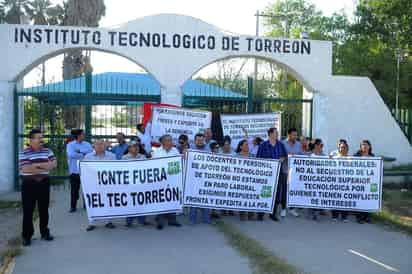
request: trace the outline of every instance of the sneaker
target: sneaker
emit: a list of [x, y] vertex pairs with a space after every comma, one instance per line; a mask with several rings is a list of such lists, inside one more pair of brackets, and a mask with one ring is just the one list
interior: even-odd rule
[[25, 246], [30, 246], [31, 244], [31, 239], [23, 239], [22, 241], [22, 245]]
[[299, 217], [299, 216], [298, 212], [294, 209], [290, 209], [289, 212], [289, 214], [295, 217]]
[[282, 218], [285, 217], [286, 217], [286, 210], [284, 209], [282, 209], [280, 215]]
[[107, 228], [114, 229], [115, 227], [115, 225], [111, 222], [108, 223], [104, 226]]
[[344, 223], [348, 223], [348, 219], [347, 218], [343, 218], [342, 220]]
[[88, 225], [88, 228], [87, 226], [86, 231], [91, 231], [95, 229], [97, 227], [93, 225]]
[[337, 218], [332, 218], [333, 223], [334, 222], [337, 222]]
[[42, 240], [49, 241], [53, 241], [54, 239], [54, 238], [49, 232], [48, 234], [41, 237]]

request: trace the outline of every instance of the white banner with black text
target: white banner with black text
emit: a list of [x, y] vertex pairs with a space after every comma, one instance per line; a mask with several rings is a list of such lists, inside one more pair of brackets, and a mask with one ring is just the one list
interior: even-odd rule
[[188, 150], [185, 170], [184, 197], [184, 206], [195, 207], [240, 211], [263, 212], [272, 212], [276, 195], [277, 184], [280, 167], [280, 161], [237, 156], [229, 156], [222, 154], [216, 154], [192, 150]]
[[88, 218], [92, 220], [127, 217], [145, 215], [181, 212], [182, 208], [183, 183], [182, 160], [182, 156], [175, 156], [170, 157], [142, 160], [95, 161], [87, 160], [80, 161], [81, 183], [87, 210]]
[[166, 107], [152, 107], [152, 118], [151, 133], [152, 139], [157, 141], [160, 137], [166, 134], [171, 135], [174, 140], [177, 140], [180, 135], [184, 134], [188, 136], [189, 140], [193, 140], [195, 135], [200, 132], [204, 132], [204, 130], [211, 127], [211, 112], [198, 110], [180, 108]]
[[338, 158], [297, 156], [298, 155], [289, 157], [289, 168], [287, 201], [288, 207], [294, 207], [341, 210], [375, 212], [381, 209], [383, 166], [383, 160], [378, 157], [344, 157]]

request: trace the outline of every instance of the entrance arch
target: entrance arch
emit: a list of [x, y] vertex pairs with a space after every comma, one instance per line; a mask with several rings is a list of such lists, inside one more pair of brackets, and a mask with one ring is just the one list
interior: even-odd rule
[[[69, 48], [89, 48], [117, 54], [138, 63], [153, 75], [161, 84], [161, 102], [182, 105], [182, 84], [201, 68], [217, 60], [234, 56], [253, 56], [272, 60], [289, 68], [313, 94], [313, 135], [324, 140], [327, 150], [333, 149], [338, 138], [347, 138], [353, 153], [362, 139], [370, 139], [377, 155], [396, 157], [398, 165], [412, 162], [412, 149], [407, 139], [387, 108], [371, 81], [366, 77], [332, 76], [332, 43], [324, 41], [261, 37], [242, 35], [228, 32], [193, 17], [173, 14], [161, 14], [137, 19], [114, 29], [74, 27], [19, 25], [0, 24], [0, 59], [4, 65], [0, 66], [0, 144], [4, 149], [0, 159], [2, 174], [0, 174], [0, 191], [12, 190], [13, 182], [14, 166], [10, 159], [14, 154], [14, 140], [9, 136], [15, 126], [14, 91], [17, 81], [26, 70], [35, 64], [56, 53]], [[80, 39], [70, 39], [71, 33], [79, 33]], [[387, 144], [396, 144], [395, 148]], [[382, 135], [383, 128], [387, 133]]]

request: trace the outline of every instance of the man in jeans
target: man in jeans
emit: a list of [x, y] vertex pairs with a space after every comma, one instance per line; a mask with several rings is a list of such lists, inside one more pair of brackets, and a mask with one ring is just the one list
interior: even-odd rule
[[70, 176], [71, 196], [70, 211], [68, 212], [72, 213], [77, 210], [77, 201], [79, 200], [80, 184], [80, 179], [78, 163], [81, 159], [83, 159], [85, 155], [93, 151], [91, 144], [84, 140], [85, 136], [83, 130], [77, 129], [72, 131], [72, 133], [74, 140], [67, 144], [66, 150], [67, 154], [69, 172]]
[[[279, 159], [281, 162], [281, 170], [279, 174], [275, 204], [273, 211], [270, 217], [273, 221], [279, 221], [276, 215], [277, 208], [280, 202], [284, 210], [286, 207], [286, 176], [287, 170], [285, 170], [284, 164], [287, 159], [287, 153], [285, 148], [283, 144], [278, 139], [278, 132], [276, 128], [270, 128], [268, 131], [268, 140], [264, 142], [259, 146], [256, 157], [258, 158]], [[258, 213], [258, 220], [262, 222], [264, 214], [262, 213]]]
[[[296, 128], [290, 128], [287, 133], [287, 137], [282, 143], [284, 144], [286, 151], [288, 155], [301, 155], [303, 154], [302, 145], [297, 139], [298, 137]], [[289, 211], [289, 214], [295, 217], [299, 216], [298, 212], [293, 208], [289, 208], [288, 213]], [[283, 166], [286, 176], [286, 180], [287, 182], [288, 167], [288, 163], [287, 160]], [[286, 209], [282, 209], [281, 212], [280, 216], [285, 218], [286, 214]], [[284, 192], [286, 195], [286, 190]], [[285, 199], [286, 201], [286, 196]]]
[[21, 188], [23, 212], [23, 224], [22, 231], [23, 245], [28, 247], [31, 243], [31, 239], [34, 233], [33, 220], [33, 213], [37, 203], [39, 215], [39, 225], [42, 240], [51, 241], [53, 240], [53, 236], [51, 235], [48, 227], [49, 215], [48, 211], [50, 198], [50, 189], [49, 172], [57, 166], [57, 162], [53, 153], [50, 149], [43, 147], [43, 137], [41, 131], [37, 129], [30, 130], [29, 137], [30, 143], [28, 148], [24, 149], [19, 155], [19, 170], [23, 180]]

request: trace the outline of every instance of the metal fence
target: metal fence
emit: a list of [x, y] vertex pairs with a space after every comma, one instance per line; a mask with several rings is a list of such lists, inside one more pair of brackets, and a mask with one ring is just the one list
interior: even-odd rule
[[408, 139], [410, 144], [412, 144], [412, 109], [398, 109], [398, 111], [397, 112], [395, 108], [391, 110], [393, 116]]
[[[28, 142], [28, 132], [33, 128], [40, 128], [44, 131], [45, 144], [53, 150], [57, 157], [58, 167], [50, 174], [55, 178], [67, 178], [68, 174], [67, 161], [65, 148], [70, 136], [70, 128], [84, 128], [87, 140], [91, 142], [98, 138], [103, 138], [115, 141], [116, 132], [124, 132], [129, 139], [135, 134], [136, 124], [140, 121], [141, 109], [144, 102], [160, 102], [160, 88], [154, 87], [152, 89], [142, 88], [134, 82], [122, 81], [108, 77], [100, 79], [89, 74], [84, 77], [37, 87], [15, 90], [15, 114], [17, 118], [15, 125], [16, 155], [16, 187], [19, 187], [18, 181], [17, 164], [18, 154]], [[205, 90], [197, 96], [185, 96], [183, 100], [184, 107], [208, 110], [212, 112], [212, 128], [218, 141], [223, 139], [220, 118], [220, 113], [253, 113], [282, 112], [282, 125], [281, 134], [285, 134], [288, 128], [293, 127], [306, 133], [305, 135], [311, 135], [312, 100], [282, 99], [278, 98], [254, 100], [251, 98], [252, 90], [248, 91], [249, 96], [244, 95], [237, 98], [231, 98], [218, 97], [215, 90]], [[305, 122], [304, 115], [309, 122]], [[310, 111], [305, 114], [305, 109]]]

